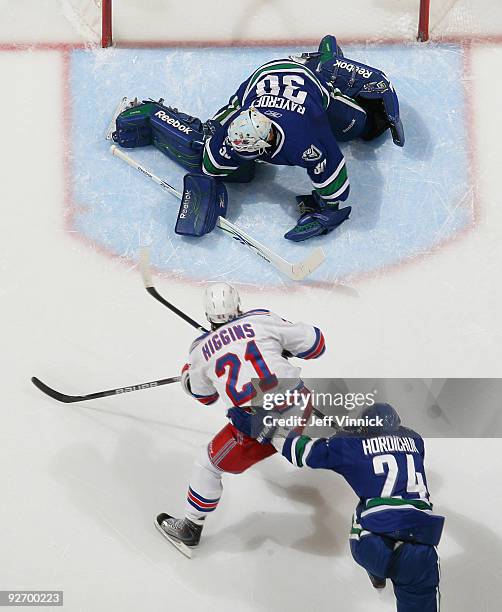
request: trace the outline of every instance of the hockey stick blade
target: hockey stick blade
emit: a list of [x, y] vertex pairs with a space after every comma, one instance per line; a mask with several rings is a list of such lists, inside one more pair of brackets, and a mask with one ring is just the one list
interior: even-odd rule
[[128, 393], [173, 383], [180, 381], [180, 376], [157, 380], [126, 387], [122, 387], [104, 391], [83, 395], [70, 395], [62, 393], [52, 388], [36, 377], [32, 377], [31, 381], [41, 392], [62, 403], [72, 403], [91, 400], [100, 398]]
[[147, 290], [150, 288], [154, 287], [152, 279], [149, 258], [149, 248], [143, 248], [140, 253], [139, 266], [140, 271], [144, 285]]
[[151, 296], [173, 312], [193, 327], [206, 334], [209, 330], [200, 325], [200, 324], [182, 311], [173, 304], [169, 302], [161, 295], [157, 291], [153, 283], [151, 276], [151, 271], [149, 261], [149, 248], [143, 248], [140, 254], [140, 261], [139, 266], [144, 286], [146, 290]]
[[319, 267], [326, 259], [326, 255], [321, 247], [318, 247], [311, 251], [305, 259], [292, 265], [292, 276], [293, 280], [301, 280], [307, 277]]
[[302, 280], [308, 276], [322, 264], [326, 258], [323, 250], [319, 247], [315, 248], [305, 259], [296, 263], [292, 263], [286, 260], [233, 224], [225, 218], [218, 217], [217, 225], [222, 230], [236, 240], [247, 247], [261, 257], [279, 271], [292, 280]]

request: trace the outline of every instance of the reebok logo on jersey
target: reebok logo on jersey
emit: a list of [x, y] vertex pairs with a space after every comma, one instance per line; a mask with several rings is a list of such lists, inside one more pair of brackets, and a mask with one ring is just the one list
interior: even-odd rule
[[306, 161], [315, 161], [319, 160], [322, 156], [322, 153], [316, 146], [312, 144], [308, 149], [304, 151], [302, 155], [302, 159]]
[[317, 175], [321, 174], [325, 170], [327, 162], [327, 160], [325, 159], [318, 163], [314, 169], [314, 173]]
[[164, 122], [171, 125], [178, 130], [187, 134], [193, 131], [192, 129], [182, 123], [178, 120], [171, 117], [163, 111], [158, 111], [154, 115]]
[[282, 116], [282, 115], [283, 114], [276, 111], [267, 110], [269, 111], [265, 111], [264, 114], [271, 117], [278, 118]]

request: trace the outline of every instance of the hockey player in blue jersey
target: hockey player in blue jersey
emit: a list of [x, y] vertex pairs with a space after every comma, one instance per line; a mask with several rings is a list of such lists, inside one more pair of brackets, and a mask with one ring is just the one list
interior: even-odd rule
[[[321, 42], [318, 52], [302, 54], [269, 62], [256, 69], [239, 87], [228, 103], [204, 124], [198, 119], [152, 101], [118, 115], [114, 138], [121, 146], [130, 147], [152, 144], [191, 171], [202, 173], [200, 192], [211, 192], [207, 179], [241, 182], [251, 180], [254, 174], [254, 162], [302, 167], [306, 171], [314, 186], [311, 194], [297, 196], [301, 215], [295, 227], [285, 234], [285, 239], [300, 241], [331, 232], [349, 217], [352, 208], [345, 205], [350, 189], [345, 160], [337, 142], [358, 138], [372, 140], [390, 128], [395, 143], [404, 146], [404, 134], [399, 116], [399, 105], [394, 89], [385, 75], [379, 70], [345, 58], [334, 36], [325, 36]], [[212, 221], [211, 207], [217, 205], [216, 198], [207, 197], [193, 207], [193, 216], [205, 233], [214, 227], [214, 222], [200, 223], [206, 213]], [[191, 234], [185, 209], [183, 234], [201, 235], [200, 230]]]
[[330, 469], [342, 475], [360, 499], [354, 515], [350, 537], [351, 552], [356, 562], [365, 568], [375, 588], [384, 588], [387, 578], [392, 581], [397, 602], [397, 612], [437, 612], [439, 608], [439, 559], [435, 548], [440, 541], [445, 517], [434, 514], [430, 499], [424, 465], [424, 440], [415, 432], [402, 426], [398, 413], [389, 404], [376, 404], [362, 412], [361, 418], [369, 423], [350, 432], [343, 432], [328, 439], [323, 438], [314, 440], [305, 436], [291, 435], [284, 442], [282, 453], [292, 464], [302, 467]]
[[263, 412], [252, 416], [236, 408], [229, 412], [235, 426], [248, 435], [259, 437], [265, 441], [273, 439], [274, 448], [281, 449], [283, 456], [295, 466], [317, 469], [329, 469], [342, 475], [360, 499], [353, 517], [350, 539], [351, 552], [356, 562], [366, 570], [375, 588], [384, 588], [388, 578], [392, 581], [396, 598], [398, 612], [439, 612], [439, 559], [435, 548], [440, 541], [445, 517], [434, 514], [430, 499], [424, 465], [425, 452], [423, 438], [414, 431], [401, 426], [400, 417], [390, 404], [376, 404], [363, 410], [360, 416], [361, 426], [338, 432], [334, 437], [314, 439], [294, 433], [281, 441], [276, 438], [269, 424], [264, 428]]

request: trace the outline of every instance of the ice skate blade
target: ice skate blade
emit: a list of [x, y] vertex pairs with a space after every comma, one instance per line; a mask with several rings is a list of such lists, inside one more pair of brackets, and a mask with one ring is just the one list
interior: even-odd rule
[[117, 106], [114, 112], [106, 131], [105, 135], [105, 139], [111, 141], [112, 139], [112, 134], [116, 128], [115, 122], [119, 114], [124, 111], [127, 107], [131, 105], [131, 102], [128, 97], [123, 97]]
[[154, 524], [157, 529], [164, 537], [166, 539], [185, 556], [190, 559], [192, 558], [192, 549], [183, 543], [176, 540], [168, 535], [157, 522], [158, 521], [154, 520]]

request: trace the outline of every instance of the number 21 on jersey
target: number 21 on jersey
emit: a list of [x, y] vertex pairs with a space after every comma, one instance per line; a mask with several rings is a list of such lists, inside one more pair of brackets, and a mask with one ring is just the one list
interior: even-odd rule
[[[243, 365], [239, 356], [234, 353], [229, 352], [222, 356], [216, 361], [215, 370], [217, 376], [222, 377], [227, 373], [226, 388], [226, 393], [235, 406], [241, 406], [247, 403], [257, 395], [255, 388], [251, 382], [246, 382], [239, 390], [238, 385], [239, 374]], [[251, 364], [260, 381], [259, 385], [262, 391], [266, 391], [271, 389], [277, 385], [277, 378], [269, 369], [255, 341], [249, 341], [246, 346], [246, 349], [244, 357], [245, 361]]]

